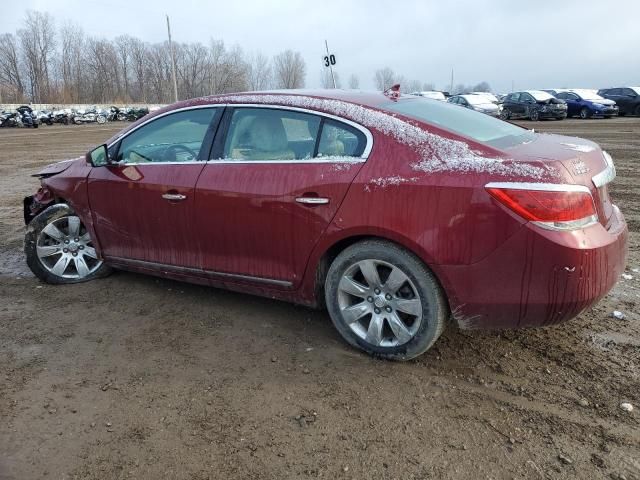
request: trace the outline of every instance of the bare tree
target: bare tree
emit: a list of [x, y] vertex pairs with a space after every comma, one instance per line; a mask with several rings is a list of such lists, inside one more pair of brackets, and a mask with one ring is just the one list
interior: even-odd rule
[[[341, 81], [338, 72], [333, 71], [333, 78], [331, 72], [328, 68], [324, 68], [321, 72], [321, 83], [323, 88], [328, 89], [338, 88], [338, 89], [342, 88]], [[335, 88], [334, 85], [334, 77], [335, 79]]]
[[208, 57], [208, 52], [206, 47], [200, 43], [191, 44], [174, 45], [177, 62], [177, 67], [180, 95], [183, 98], [190, 98], [202, 95], [206, 93], [206, 88]]
[[15, 101], [22, 100], [24, 95], [24, 85], [22, 80], [19, 56], [18, 44], [14, 35], [9, 33], [0, 35], [0, 86], [5, 86], [11, 93]]
[[358, 89], [359, 87], [359, 79], [357, 75], [353, 74], [349, 77], [349, 88], [352, 89]]
[[435, 91], [436, 89], [434, 84], [432, 83], [425, 82], [422, 86], [422, 91]]
[[291, 50], [287, 50], [274, 57], [273, 61], [274, 75], [277, 88], [290, 89], [301, 88], [305, 86], [306, 69], [306, 65], [300, 52], [295, 52]]
[[421, 85], [420, 81], [416, 80], [411, 80], [413, 81], [410, 81], [404, 85], [401, 84], [402, 90], [403, 91], [407, 93], [411, 93], [416, 92], [421, 90]]
[[391, 68], [385, 67], [386, 68], [376, 70], [374, 80], [377, 90], [384, 91], [394, 85], [396, 78], [395, 74]]
[[122, 90], [119, 95], [126, 100], [131, 100], [130, 91], [129, 78], [130, 66], [132, 54], [131, 47], [134, 40], [130, 35], [122, 35], [115, 38], [115, 48], [122, 79]]
[[247, 79], [247, 83], [250, 90], [254, 91], [265, 90], [271, 87], [272, 81], [272, 69], [268, 57], [260, 52], [256, 52], [247, 57], [247, 67], [246, 71]]
[[481, 82], [471, 87], [471, 91], [484, 92], [491, 92], [491, 88], [488, 82], [484, 81]]
[[27, 72], [32, 99], [40, 101], [50, 95], [50, 78], [49, 73], [56, 44], [54, 24], [53, 18], [50, 14], [29, 10], [24, 21], [24, 28], [18, 31]]

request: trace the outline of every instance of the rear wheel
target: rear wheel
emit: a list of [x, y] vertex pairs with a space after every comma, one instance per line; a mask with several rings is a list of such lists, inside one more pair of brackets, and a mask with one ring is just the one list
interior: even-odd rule
[[640, 116], [640, 105], [636, 106], [636, 107], [634, 111], [634, 115], [639, 116]]
[[448, 316], [447, 304], [443, 292], [434, 276], [417, 257], [391, 242], [375, 240], [369, 240], [352, 245], [339, 254], [330, 267], [325, 284], [325, 297], [328, 310], [335, 327], [347, 342], [371, 355], [392, 360], [409, 360], [427, 351], [443, 332]]
[[65, 284], [82, 282], [105, 276], [112, 270], [97, 256], [90, 233], [86, 229], [79, 218], [66, 204], [58, 204], [50, 207], [35, 217], [29, 224], [25, 238], [25, 252], [28, 266], [39, 279], [45, 282], [55, 284]]
[[580, 111], [580, 118], [583, 119], [588, 119], [591, 115], [589, 109], [588, 109], [585, 107], [583, 107]]

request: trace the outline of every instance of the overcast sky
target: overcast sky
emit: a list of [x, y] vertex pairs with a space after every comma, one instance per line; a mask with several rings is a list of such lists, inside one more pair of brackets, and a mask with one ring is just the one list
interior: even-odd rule
[[594, 88], [617, 85], [640, 85], [640, 0], [409, 0], [269, 1], [251, 0], [219, 1], [169, 0], [138, 1], [128, 0], [6, 0], [1, 2], [0, 33], [13, 32], [20, 27], [27, 8], [51, 12], [58, 24], [69, 20], [80, 24], [88, 34], [110, 38], [127, 33], [153, 43], [166, 39], [165, 13], [170, 14], [174, 41], [208, 43], [210, 38], [221, 39], [228, 45], [238, 44], [246, 51], [260, 50], [270, 56], [288, 48], [300, 51], [307, 62], [307, 87], [319, 87], [325, 38], [338, 61], [336, 68], [345, 85], [351, 73], [359, 76], [361, 89], [373, 88], [374, 70], [387, 66], [406, 78], [435, 83], [440, 90], [448, 87], [452, 68], [455, 83], [474, 84], [486, 79], [497, 93], [511, 91], [512, 81], [516, 90], [530, 88], [575, 87]]

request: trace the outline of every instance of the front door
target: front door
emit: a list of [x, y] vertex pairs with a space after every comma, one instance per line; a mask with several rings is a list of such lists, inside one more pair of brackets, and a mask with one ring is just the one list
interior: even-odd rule
[[227, 111], [220, 130], [226, 133], [215, 141], [219, 161], [208, 162], [196, 185], [196, 204], [200, 247], [205, 271], [243, 276], [245, 281], [261, 282], [277, 287], [295, 286], [301, 279], [312, 249], [335, 215], [353, 179], [360, 169], [371, 143], [369, 132], [349, 124], [313, 114], [284, 109], [251, 107], [237, 107]]
[[198, 258], [193, 221], [195, 184], [206, 163], [215, 129], [222, 109], [209, 107], [183, 110], [158, 117], [134, 130], [109, 148], [110, 158], [118, 163], [92, 169], [89, 179], [88, 191], [96, 232], [103, 256], [115, 258], [198, 268]]

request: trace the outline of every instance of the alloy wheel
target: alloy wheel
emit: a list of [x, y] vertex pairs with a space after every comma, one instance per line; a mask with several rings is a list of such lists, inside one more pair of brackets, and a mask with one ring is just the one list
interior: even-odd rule
[[338, 305], [343, 321], [359, 338], [376, 347], [397, 347], [410, 341], [416, 334], [423, 320], [423, 308], [417, 289], [407, 274], [396, 266], [379, 260], [367, 259], [356, 263], [346, 270], [340, 280], [338, 288]]
[[46, 225], [38, 237], [36, 248], [38, 259], [45, 269], [57, 276], [69, 279], [81, 279], [95, 272], [102, 265], [102, 261], [98, 258], [89, 233], [82, 224], [80, 218], [76, 216], [66, 216], [57, 219]]

